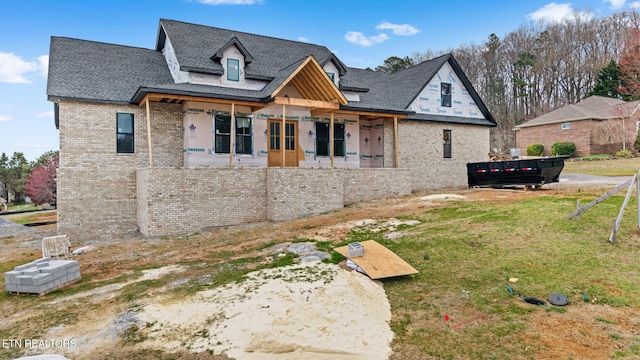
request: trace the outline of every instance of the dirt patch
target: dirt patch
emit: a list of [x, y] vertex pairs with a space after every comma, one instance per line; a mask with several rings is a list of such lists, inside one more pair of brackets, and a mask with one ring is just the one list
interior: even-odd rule
[[579, 303], [568, 306], [563, 314], [553, 311], [539, 311], [531, 316], [528, 326], [522, 337], [529, 346], [529, 350], [534, 351], [538, 358], [553, 359], [577, 358], [600, 359], [610, 359], [612, 353], [625, 347], [627, 342], [640, 337], [640, 313], [637, 309], [621, 308], [584, 303]]
[[[77, 336], [79, 346], [68, 355], [79, 359], [119, 357], [162, 358], [156, 351], [183, 351], [174, 358], [224, 358], [217, 352], [224, 351], [230, 356], [242, 352], [247, 359], [278, 358], [279, 354], [294, 354], [311, 358], [387, 358], [389, 343], [387, 329], [373, 335], [367, 331], [376, 327], [366, 322], [373, 316], [388, 314], [383, 300], [376, 300], [383, 308], [352, 308], [360, 301], [353, 288], [365, 286], [351, 278], [342, 279], [343, 285], [333, 282], [344, 275], [335, 275], [324, 287], [312, 282], [285, 282], [274, 288], [268, 282], [239, 285], [235, 288], [215, 288], [211, 292], [194, 293], [179, 300], [165, 297], [166, 290], [181, 284], [192, 284], [235, 261], [273, 253], [276, 261], [275, 245], [301, 238], [337, 242], [355, 227], [391, 230], [406, 223], [413, 215], [458, 201], [505, 202], [540, 196], [571, 196], [570, 191], [543, 188], [535, 191], [496, 189], [451, 190], [444, 193], [428, 193], [351, 205], [339, 211], [283, 222], [264, 222], [220, 228], [198, 234], [167, 238], [117, 237], [93, 245], [93, 251], [76, 257], [81, 264], [83, 280], [70, 290], [97, 282], [110, 282], [96, 288], [67, 295], [47, 296], [36, 312], [33, 307], [39, 301], [3, 301], [0, 305], [0, 313], [7, 314], [0, 324], [0, 329], [19, 329], [19, 324], [28, 323], [30, 327], [15, 335], [54, 337]], [[617, 344], [616, 338], [633, 339], [640, 337], [640, 312], [634, 309], [614, 308], [591, 304], [571, 304], [565, 313], [538, 311], [521, 337], [540, 358], [608, 358]], [[42, 232], [25, 236], [0, 239], [0, 260], [13, 266], [39, 257]], [[452, 321], [429, 324], [436, 327], [446, 323], [454, 333], [493, 322], [493, 316], [461, 308], [459, 314], [449, 313]], [[130, 303], [121, 301], [131, 286], [141, 286], [159, 280], [167, 282], [160, 288], [151, 288], [142, 299], [132, 299]], [[83, 314], [82, 320], [48, 319], [43, 315], [52, 312], [66, 312], [70, 307]], [[391, 358], [412, 353], [407, 344]], [[364, 292], [368, 295], [384, 291], [377, 286]], [[140, 338], [125, 340], [129, 329]], [[373, 352], [361, 349], [374, 349], [374, 343], [387, 344]], [[179, 309], [199, 309], [188, 316]], [[73, 247], [89, 245], [72, 240]], [[279, 297], [286, 299], [287, 307], [280, 305]], [[306, 306], [326, 304], [323, 309]], [[344, 292], [328, 293], [334, 289], [342, 288]], [[288, 337], [299, 337], [299, 342], [290, 341]], [[248, 263], [242, 266], [249, 268], [258, 264]], [[35, 316], [44, 316], [38, 322], [33, 320]], [[173, 344], [173, 350], [167, 350], [168, 344]], [[334, 270], [347, 276], [344, 270]]]

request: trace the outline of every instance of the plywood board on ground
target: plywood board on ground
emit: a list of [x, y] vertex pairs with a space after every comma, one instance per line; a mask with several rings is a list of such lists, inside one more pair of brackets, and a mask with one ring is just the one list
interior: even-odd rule
[[[359, 257], [350, 258], [354, 263], [364, 270], [371, 279], [378, 279], [399, 276], [409, 275], [418, 273], [418, 271], [393, 252], [387, 248], [373, 240], [361, 242], [364, 249], [364, 255]], [[347, 250], [347, 246], [343, 246], [334, 249], [339, 253], [346, 257]]]

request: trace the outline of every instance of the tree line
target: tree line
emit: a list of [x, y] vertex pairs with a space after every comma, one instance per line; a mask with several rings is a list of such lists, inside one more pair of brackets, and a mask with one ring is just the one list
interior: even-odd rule
[[0, 154], [0, 198], [9, 203], [23, 203], [28, 196], [35, 205], [50, 204], [56, 204], [57, 195], [56, 178], [59, 159], [59, 151], [48, 151], [43, 154], [34, 162], [29, 162], [22, 152], [14, 152], [10, 157], [5, 153]]
[[[601, 71], [613, 62], [618, 65], [625, 46], [635, 46], [629, 39], [634, 39], [633, 32], [639, 28], [640, 16], [636, 11], [619, 12], [606, 17], [596, 18], [577, 11], [565, 22], [525, 24], [501, 38], [491, 33], [483, 44], [462, 45], [457, 48], [434, 52], [429, 49], [423, 52], [414, 52], [411, 57], [391, 57], [374, 70], [378, 71], [393, 72], [447, 53], [451, 52], [498, 123], [491, 135], [491, 147], [505, 149], [515, 146], [514, 126], [566, 105], [575, 103], [589, 96], [599, 82]], [[618, 97], [617, 92], [607, 95], [603, 96]], [[635, 72], [636, 80], [639, 68], [636, 63]], [[635, 47], [636, 60], [640, 47]], [[639, 37], [636, 33], [635, 40]]]

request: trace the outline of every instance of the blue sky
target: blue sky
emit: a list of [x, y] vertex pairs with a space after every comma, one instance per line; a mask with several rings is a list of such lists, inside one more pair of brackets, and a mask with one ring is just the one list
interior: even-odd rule
[[640, 6], [640, 2], [620, 0], [582, 0], [578, 2], [566, 2], [502, 0], [490, 1], [465, 0], [449, 1], [410, 0], [383, 1], [345, 0], [156, 0], [152, 1], [96, 0], [0, 0], [0, 153], [23, 152], [28, 160], [34, 160], [45, 151], [58, 149], [58, 131], [54, 126], [53, 105], [46, 97], [46, 78], [50, 36], [61, 36], [154, 49], [159, 18], [164, 18], [319, 44], [328, 47], [349, 67], [374, 68], [391, 56], [410, 56], [415, 52], [436, 51], [453, 49], [463, 44], [482, 44], [492, 32], [502, 37], [524, 24], [540, 21], [561, 21], [575, 11], [585, 12], [592, 16], [605, 16], [617, 11]]

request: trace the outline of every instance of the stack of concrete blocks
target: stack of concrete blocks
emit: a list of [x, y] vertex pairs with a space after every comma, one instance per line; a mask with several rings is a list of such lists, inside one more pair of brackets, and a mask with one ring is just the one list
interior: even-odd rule
[[49, 292], [66, 286], [80, 279], [80, 267], [77, 260], [52, 260], [48, 256], [26, 264], [15, 267], [13, 271], [5, 272], [5, 278], [6, 290], [10, 293], [18, 293], [43, 295]]

